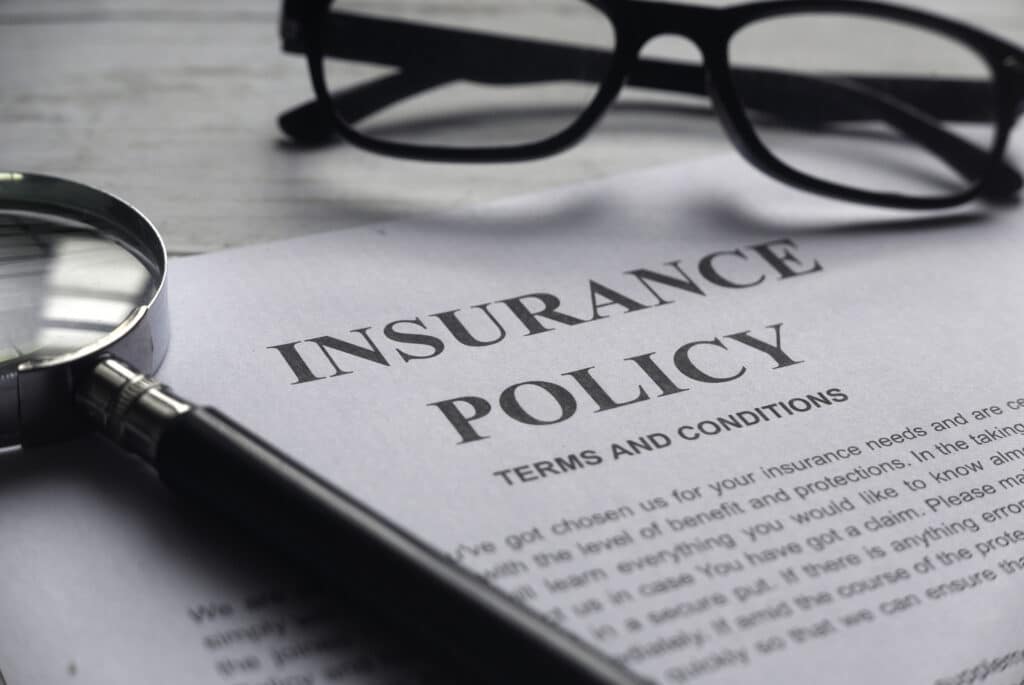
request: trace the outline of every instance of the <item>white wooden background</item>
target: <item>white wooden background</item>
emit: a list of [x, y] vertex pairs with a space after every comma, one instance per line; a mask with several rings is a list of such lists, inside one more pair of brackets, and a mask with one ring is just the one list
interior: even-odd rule
[[[311, 92], [303, 60], [281, 53], [276, 32], [278, 6], [273, 2], [186, 0], [0, 0], [0, 167], [60, 175], [106, 188], [140, 207], [162, 230], [173, 253], [184, 254], [362, 224], [423, 212], [432, 212], [556, 185], [728, 150], [728, 143], [710, 120], [696, 121], [665, 113], [613, 112], [584, 144], [555, 158], [527, 163], [483, 166], [431, 164], [388, 159], [339, 145], [313, 151], [290, 148], [276, 128], [277, 113], [308, 98]], [[914, 0], [911, 4], [967, 20], [1024, 44], [1024, 0]]]

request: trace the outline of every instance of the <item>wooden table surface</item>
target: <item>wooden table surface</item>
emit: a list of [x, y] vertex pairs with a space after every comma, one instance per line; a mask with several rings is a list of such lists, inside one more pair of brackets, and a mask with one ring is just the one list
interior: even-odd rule
[[[278, 5], [237, 0], [4, 0], [0, 5], [0, 145], [4, 167], [64, 176], [104, 188], [136, 204], [160, 227], [173, 254], [185, 254], [386, 220], [424, 212], [434, 212], [557, 185], [729, 150], [728, 142], [709, 117], [700, 122], [675, 113], [622, 108], [611, 113], [591, 137], [568, 153], [540, 161], [500, 165], [434, 164], [390, 159], [341, 145], [313, 150], [291, 147], [276, 128], [276, 114], [310, 97], [311, 92], [303, 59], [281, 53], [277, 33]], [[1019, 0], [916, 0], [912, 4], [974, 23], [1024, 44], [1024, 3]]]

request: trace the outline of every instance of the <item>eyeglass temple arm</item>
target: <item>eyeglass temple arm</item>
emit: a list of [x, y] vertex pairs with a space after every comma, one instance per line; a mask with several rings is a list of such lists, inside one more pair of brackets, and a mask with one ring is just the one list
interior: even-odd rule
[[[333, 13], [326, 19], [324, 55], [397, 66], [403, 71], [332, 95], [335, 107], [351, 123], [395, 102], [441, 84], [460, 79], [489, 83], [514, 83], [564, 79], [597, 82], [605, 75], [611, 56], [606, 52], [342, 13]], [[978, 81], [865, 77], [829, 81], [759, 69], [739, 69], [733, 77], [743, 80], [744, 102], [753, 109], [813, 127], [838, 121], [883, 119], [936, 154], [969, 180], [979, 177], [990, 162], [988, 153], [944, 130], [935, 118], [963, 121], [984, 120], [991, 116], [985, 105], [988, 86]], [[628, 85], [695, 94], [706, 94], [704, 70], [699, 66], [647, 59], [640, 60], [628, 78]], [[335, 129], [328, 113], [312, 102], [286, 113], [279, 119], [283, 130], [299, 141], [315, 142], [331, 138]], [[1019, 190], [1024, 181], [1007, 163], [1000, 161], [985, 192], [1005, 196]], [[301, 40], [286, 37], [285, 50], [302, 51]]]
[[[394, 103], [453, 80], [449, 74], [427, 73], [410, 70], [403, 70], [394, 74], [363, 83], [342, 91], [331, 94], [332, 101], [337, 111], [342, 112], [345, 121], [354, 123]], [[335, 125], [331, 115], [321, 107], [319, 101], [313, 100], [288, 111], [279, 116], [279, 124], [282, 130], [299, 143], [317, 144], [330, 140], [336, 136]]]
[[[561, 79], [601, 81], [606, 73], [611, 55], [605, 51], [424, 25], [341, 12], [329, 14], [326, 20], [324, 55], [397, 66], [421, 72], [430, 71], [447, 74], [451, 80], [460, 79], [496, 83], [532, 82]], [[943, 120], [985, 121], [992, 115], [985, 102], [989, 84], [970, 80], [866, 77], [859, 79], [895, 95]], [[656, 60], [641, 60], [628, 79], [628, 85], [706, 95], [703, 67]], [[830, 119], [848, 119], [850, 111], [838, 108], [818, 110]], [[766, 70], [740, 69], [739, 73], [747, 73], [770, 79], [781, 74]], [[285, 49], [302, 53], [301, 38], [286, 38]], [[807, 95], [803, 94], [799, 107], [809, 104]], [[762, 103], [766, 108], [776, 103]]]
[[1011, 70], [1016, 76], [1018, 80], [1018, 100], [1016, 114], [1017, 119], [1024, 117], [1024, 49], [1015, 50], [1015, 55], [1010, 58], [1008, 62]]

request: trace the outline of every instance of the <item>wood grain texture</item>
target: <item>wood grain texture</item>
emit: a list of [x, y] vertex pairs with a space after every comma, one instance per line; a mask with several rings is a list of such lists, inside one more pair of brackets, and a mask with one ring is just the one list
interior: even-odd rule
[[[335, 229], [472, 204], [555, 185], [728, 150], [729, 146], [712, 119], [627, 107], [614, 111], [585, 143], [557, 157], [535, 162], [486, 166], [429, 164], [383, 158], [341, 145], [317, 150], [298, 149], [286, 143], [275, 124], [277, 114], [311, 96], [303, 61], [278, 50], [276, 4], [228, 0], [212, 3], [195, 0], [5, 0], [0, 6], [0, 148], [7, 168], [66, 176], [100, 186], [136, 204], [157, 223], [174, 253], [187, 253]], [[913, 4], [975, 23], [1024, 44], [1024, 4], [1019, 0], [918, 0]], [[479, 11], [482, 5], [465, 0], [467, 6]]]

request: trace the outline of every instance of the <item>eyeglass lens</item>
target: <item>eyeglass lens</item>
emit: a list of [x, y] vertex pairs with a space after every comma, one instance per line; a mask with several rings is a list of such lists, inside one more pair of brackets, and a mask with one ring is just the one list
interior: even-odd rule
[[985, 173], [996, 139], [996, 93], [991, 69], [981, 56], [954, 38], [899, 21], [840, 13], [817, 14], [797, 13], [763, 19], [741, 28], [730, 40], [729, 52], [732, 80], [760, 141], [780, 161], [803, 174], [856, 190], [926, 198], [954, 196], [975, 186]]
[[[335, 107], [343, 121], [368, 138], [391, 143], [452, 148], [479, 148], [529, 145], [555, 136], [571, 126], [594, 100], [607, 74], [615, 44], [614, 28], [606, 16], [582, 0], [531, 0], [524, 2], [439, 3], [425, 2], [382, 3], [350, 1], [333, 3], [332, 12], [341, 14], [334, 36], [326, 43], [351, 59], [327, 57], [323, 64], [326, 86], [333, 93], [359, 87], [366, 99], [385, 98], [394, 101], [362, 118], [343, 106]], [[536, 50], [537, 43], [577, 49], [557, 51], [556, 59]]]

